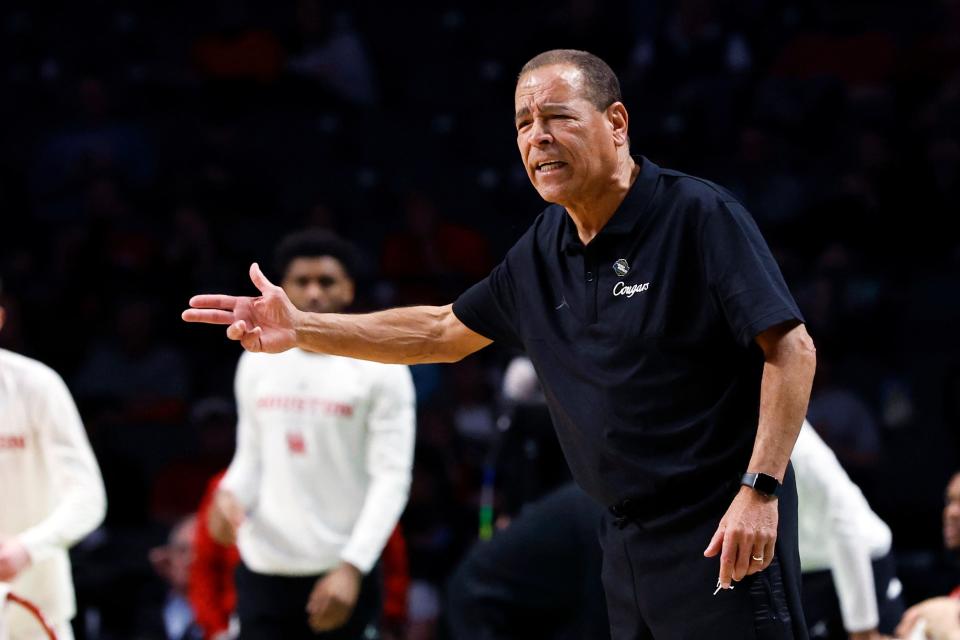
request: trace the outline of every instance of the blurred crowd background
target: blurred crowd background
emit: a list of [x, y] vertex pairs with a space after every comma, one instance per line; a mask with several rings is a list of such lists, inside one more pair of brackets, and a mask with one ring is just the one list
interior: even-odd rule
[[[233, 374], [239, 350], [218, 328], [187, 326], [178, 317], [192, 293], [253, 293], [245, 269], [254, 259], [268, 266], [277, 238], [308, 225], [329, 228], [356, 242], [366, 254], [358, 310], [417, 303], [446, 303], [487, 273], [543, 207], [519, 162], [512, 122], [515, 73], [530, 56], [555, 46], [588, 49], [608, 61], [621, 78], [634, 150], [659, 164], [714, 180], [734, 191], [758, 220], [809, 323], [820, 361], [809, 417], [891, 528], [909, 601], [932, 593], [925, 577], [941, 548], [940, 517], [946, 480], [957, 467], [960, 421], [960, 20], [959, 0], [644, 0], [529, 2], [250, 2], [31, 2], [11, 0], [0, 7], [0, 261], [9, 318], [0, 346], [39, 358], [65, 376], [79, 406], [106, 481], [110, 509], [104, 526], [73, 551], [82, 629], [98, 629], [99, 637], [131, 637], [164, 596], [147, 556], [180, 518], [196, 509], [207, 479], [231, 460], [234, 433]], [[495, 347], [453, 366], [414, 366], [419, 412], [414, 485], [403, 521], [412, 578], [408, 612], [427, 632], [442, 613], [443, 581], [476, 535], [483, 470], [507, 411], [497, 391], [509, 353]], [[497, 507], [508, 510], [512, 483], [500, 481]]]

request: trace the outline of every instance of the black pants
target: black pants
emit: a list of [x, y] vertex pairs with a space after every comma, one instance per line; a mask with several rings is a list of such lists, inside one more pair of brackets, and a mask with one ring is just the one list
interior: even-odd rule
[[603, 577], [613, 640], [807, 640], [800, 595], [801, 581], [797, 541], [797, 495], [792, 467], [788, 467], [783, 494], [779, 500], [779, 528], [774, 561], [768, 569], [734, 584], [734, 590], [723, 590], [713, 596], [719, 573], [719, 556], [704, 559], [703, 553], [739, 486], [731, 486], [731, 494], [710, 515], [679, 530], [646, 530], [638, 523], [629, 523], [619, 529], [611, 515], [605, 518], [601, 539], [603, 548]]
[[307, 602], [319, 576], [288, 577], [254, 573], [241, 562], [236, 572], [237, 610], [241, 625], [240, 640], [307, 640], [374, 640], [379, 637], [378, 627], [381, 609], [382, 587], [378, 566], [364, 578], [356, 606], [348, 622], [341, 628], [332, 631], [316, 634], [309, 628], [306, 610]]
[[572, 483], [527, 506], [505, 530], [496, 533], [492, 539], [473, 546], [448, 583], [446, 615], [451, 639], [458, 640], [603, 640], [609, 637], [600, 577], [601, 553], [597, 538], [599, 525], [604, 509]]
[[[832, 575], [829, 570], [803, 573], [803, 605], [811, 639], [846, 639], [848, 635], [844, 627], [839, 601]], [[903, 615], [905, 608], [896, 576], [896, 567], [892, 552], [872, 562], [879, 618], [878, 629], [883, 634], [891, 635]]]

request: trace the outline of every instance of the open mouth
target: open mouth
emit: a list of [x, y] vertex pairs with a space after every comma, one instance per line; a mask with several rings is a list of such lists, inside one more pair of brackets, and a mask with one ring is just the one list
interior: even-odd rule
[[549, 173], [560, 169], [566, 166], [567, 163], [558, 160], [556, 161], [548, 161], [542, 162], [537, 164], [536, 171], [539, 173]]

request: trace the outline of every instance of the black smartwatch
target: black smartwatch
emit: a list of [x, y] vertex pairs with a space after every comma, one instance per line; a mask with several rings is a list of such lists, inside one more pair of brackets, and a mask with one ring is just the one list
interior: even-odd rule
[[774, 477], [764, 473], [754, 473], [748, 472], [743, 474], [741, 480], [741, 484], [752, 488], [762, 494], [769, 497], [778, 498], [782, 491], [782, 486], [778, 480]]

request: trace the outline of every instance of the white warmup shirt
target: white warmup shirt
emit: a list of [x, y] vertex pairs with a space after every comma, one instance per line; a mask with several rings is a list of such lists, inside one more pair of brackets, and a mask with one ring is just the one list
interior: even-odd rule
[[798, 494], [799, 548], [802, 572], [831, 570], [845, 628], [849, 631], [861, 631], [875, 628], [879, 620], [876, 592], [871, 561], [890, 553], [892, 541], [891, 530], [871, 509], [859, 488], [849, 479], [833, 452], [817, 434], [808, 421], [803, 425], [791, 458], [795, 470]]
[[[18, 537], [30, 553], [32, 564], [8, 586], [13, 592], [34, 602], [52, 624], [63, 623], [75, 615], [76, 608], [67, 549], [97, 527], [105, 517], [106, 499], [101, 475], [73, 400], [60, 376], [44, 364], [0, 348], [0, 505], [0, 537]], [[9, 607], [7, 623], [11, 633], [37, 631], [36, 623], [18, 607]]]
[[254, 572], [275, 575], [315, 575], [331, 569], [344, 560], [366, 573], [375, 565], [406, 504], [411, 478], [415, 432], [415, 397], [411, 374], [406, 366], [382, 364], [292, 349], [277, 355], [243, 353], [236, 372], [238, 419], [237, 452], [220, 486], [233, 492], [248, 512], [237, 536], [242, 561]]

